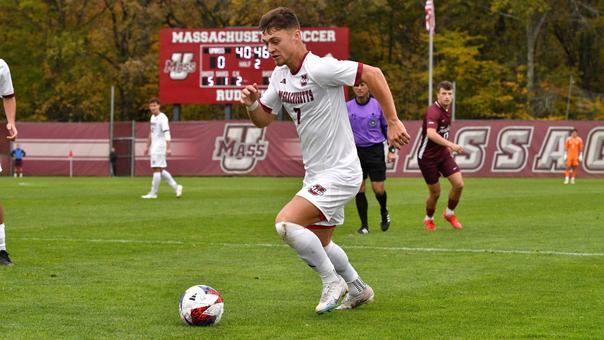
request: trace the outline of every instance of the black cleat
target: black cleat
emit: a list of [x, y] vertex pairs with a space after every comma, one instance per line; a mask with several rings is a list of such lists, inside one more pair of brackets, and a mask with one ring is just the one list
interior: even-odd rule
[[369, 230], [367, 226], [363, 226], [361, 227], [356, 231], [360, 234], [364, 235], [369, 233]]
[[386, 213], [382, 213], [381, 218], [381, 222], [380, 224], [381, 230], [385, 232], [386, 231], [389, 229], [391, 221], [388, 211], [384, 212]]
[[8, 266], [12, 266], [13, 264], [10, 258], [8, 253], [4, 250], [0, 250], [0, 264]]

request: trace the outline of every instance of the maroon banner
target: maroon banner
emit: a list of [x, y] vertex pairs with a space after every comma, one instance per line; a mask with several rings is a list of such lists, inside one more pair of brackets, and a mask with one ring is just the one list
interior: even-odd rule
[[[604, 177], [604, 123], [599, 122], [529, 121], [457, 121], [453, 125], [450, 135], [454, 141], [464, 147], [466, 154], [454, 156], [456, 161], [466, 176], [557, 176], [564, 171], [564, 142], [572, 128], [576, 127], [585, 144], [584, 159], [580, 166], [579, 177]], [[263, 176], [300, 176], [304, 174], [300, 144], [294, 126], [291, 122], [275, 122], [267, 128], [260, 129], [245, 121], [216, 122], [172, 123], [173, 147], [173, 157], [169, 159], [169, 166], [174, 173], [182, 175], [240, 175]], [[412, 144], [398, 151], [396, 161], [388, 166], [389, 176], [421, 176], [416, 157], [421, 131], [421, 121], [411, 121], [404, 123], [412, 137]], [[148, 132], [148, 124], [142, 123], [137, 125], [137, 152], [136, 175], [150, 174], [148, 157], [143, 158], [144, 139]]]
[[[465, 154], [454, 157], [465, 176], [529, 177], [542, 176], [559, 176], [564, 170], [564, 142], [574, 126], [584, 141], [583, 161], [578, 170], [580, 177], [604, 177], [604, 122], [534, 121], [455, 121], [450, 132], [450, 138], [465, 148]], [[291, 122], [275, 122], [265, 129], [256, 128], [248, 121], [210, 121], [206, 122], [171, 122], [172, 154], [168, 159], [168, 169], [176, 176], [300, 176], [304, 174], [300, 144], [294, 126]], [[74, 176], [104, 176], [108, 174], [108, 156], [109, 152], [108, 123], [22, 123], [18, 125], [20, 138], [18, 142], [27, 153], [24, 163], [25, 175], [68, 175], [70, 162], [69, 151], [74, 155], [71, 159]], [[397, 152], [396, 162], [389, 164], [388, 176], [392, 177], [405, 176], [421, 176], [416, 159], [421, 124], [418, 120], [404, 123], [412, 137], [412, 143]], [[135, 124], [135, 175], [151, 175], [149, 157], [143, 154], [149, 130], [149, 122]], [[2, 155], [2, 167], [9, 170], [7, 150]]]
[[[257, 28], [242, 27], [240, 28], [165, 29], [160, 30], [160, 98], [163, 103], [171, 103], [228, 104], [239, 103], [241, 88], [246, 85], [256, 83], [261, 90], [266, 89], [275, 64], [261, 38], [261, 33]], [[335, 27], [302, 28], [302, 39], [309, 50], [320, 56], [330, 55], [338, 59], [348, 59], [348, 28]]]
[[[578, 176], [593, 177], [604, 177], [604, 122], [538, 121], [455, 121], [449, 133], [453, 140], [464, 147], [465, 154], [455, 156], [455, 160], [465, 176], [506, 176], [511, 177], [557, 176], [565, 170], [564, 153], [564, 143], [572, 128], [577, 128], [579, 136], [584, 140], [583, 162], [579, 165]], [[398, 154], [397, 162], [391, 171], [394, 176], [420, 175], [416, 157], [421, 131], [421, 122], [408, 122], [406, 127], [412, 135], [414, 141], [413, 145]]]
[[[16, 122], [19, 133], [19, 139], [13, 144], [19, 144], [26, 153], [23, 163], [24, 175], [67, 176], [71, 174], [78, 176], [106, 176], [109, 172], [108, 158], [109, 154], [109, 125], [105, 123], [24, 123]], [[3, 153], [2, 166], [4, 175], [8, 174], [10, 169], [9, 156]]]

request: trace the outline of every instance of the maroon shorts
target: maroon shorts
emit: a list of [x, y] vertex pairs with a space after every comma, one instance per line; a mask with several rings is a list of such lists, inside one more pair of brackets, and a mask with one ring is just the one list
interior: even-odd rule
[[419, 166], [426, 183], [429, 185], [437, 183], [441, 174], [444, 177], [449, 177], [455, 173], [460, 171], [459, 167], [456, 163], [451, 155], [447, 153], [442, 156], [435, 159], [418, 159]]

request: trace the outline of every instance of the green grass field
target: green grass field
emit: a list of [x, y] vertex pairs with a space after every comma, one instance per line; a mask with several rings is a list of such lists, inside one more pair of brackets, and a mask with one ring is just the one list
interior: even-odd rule
[[[391, 179], [386, 182], [393, 225], [386, 234], [379, 230], [377, 201], [369, 194], [372, 233], [365, 236], [357, 235], [358, 219], [353, 202], [347, 206], [347, 223], [337, 229], [334, 240], [346, 250], [354, 266], [376, 292], [375, 303], [350, 311], [336, 311], [319, 317], [313, 312], [321, 292], [320, 279], [275, 234], [273, 219], [281, 207], [299, 189], [300, 178], [177, 178], [185, 187], [183, 198], [177, 200], [164, 182], [161, 186], [159, 200], [143, 200], [138, 197], [148, 191], [151, 178], [1, 178], [0, 198], [5, 208], [8, 251], [16, 265], [0, 268], [0, 335], [3, 339], [40, 338], [259, 338], [475, 338], [604, 338], [604, 180], [579, 179], [576, 185], [563, 185], [561, 179], [487, 179], [467, 178], [465, 192], [457, 212], [465, 230], [455, 231], [440, 218], [446, 202], [446, 193], [439, 203], [436, 232], [428, 233], [421, 224], [426, 190], [422, 179]], [[185, 289], [196, 284], [208, 284], [221, 292], [225, 301], [225, 313], [219, 326], [206, 328], [188, 327], [178, 317], [178, 298]]]

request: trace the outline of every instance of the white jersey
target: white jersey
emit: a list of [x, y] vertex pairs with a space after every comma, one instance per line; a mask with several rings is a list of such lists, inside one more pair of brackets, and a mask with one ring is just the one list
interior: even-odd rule
[[166, 153], [166, 145], [165, 132], [169, 131], [169, 122], [167, 117], [164, 113], [160, 112], [157, 116], [153, 114], [150, 119], [150, 128], [151, 138], [150, 153], [155, 154], [159, 153], [164, 154]]
[[14, 90], [11, 77], [10, 70], [6, 62], [2, 59], [0, 59], [0, 97], [5, 97], [10, 96], [14, 94]]
[[332, 170], [347, 176], [355, 176], [362, 173], [348, 116], [343, 86], [352, 86], [359, 83], [363, 64], [351, 61], [342, 61], [329, 57], [322, 58], [308, 52], [305, 56], [299, 70], [291, 71], [286, 65], [276, 67], [271, 76], [268, 88], [261, 97], [260, 102], [264, 110], [276, 115], [284, 108], [288, 112], [295, 124], [301, 143], [304, 164], [307, 177], [312, 177], [327, 170]]

